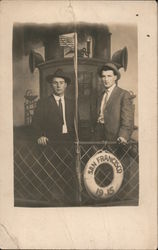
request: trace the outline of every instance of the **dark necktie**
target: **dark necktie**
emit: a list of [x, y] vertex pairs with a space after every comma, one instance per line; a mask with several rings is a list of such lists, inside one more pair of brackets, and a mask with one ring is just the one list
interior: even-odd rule
[[63, 109], [61, 99], [60, 97], [59, 102], [59, 111], [62, 123], [62, 126], [64, 124], [63, 113]]

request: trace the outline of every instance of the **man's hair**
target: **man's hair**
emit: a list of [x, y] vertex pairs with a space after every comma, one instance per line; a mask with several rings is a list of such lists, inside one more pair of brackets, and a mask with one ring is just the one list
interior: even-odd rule
[[[60, 78], [64, 80], [66, 82], [65, 78], [61, 76], [62, 77], [58, 76], [53, 76], [52, 79], [52, 83], [55, 77], [56, 78]], [[50, 83], [51, 83], [51, 82], [50, 81]]]
[[103, 66], [100, 71], [99, 74], [100, 78], [102, 75], [102, 71], [106, 71], [110, 70], [113, 71], [114, 75], [117, 75], [116, 71], [110, 67], [108, 66]]

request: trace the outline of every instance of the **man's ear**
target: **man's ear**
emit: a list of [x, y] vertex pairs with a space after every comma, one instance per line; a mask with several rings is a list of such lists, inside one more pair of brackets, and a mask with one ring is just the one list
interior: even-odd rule
[[114, 75], [115, 79], [116, 82], [117, 79], [117, 75]]

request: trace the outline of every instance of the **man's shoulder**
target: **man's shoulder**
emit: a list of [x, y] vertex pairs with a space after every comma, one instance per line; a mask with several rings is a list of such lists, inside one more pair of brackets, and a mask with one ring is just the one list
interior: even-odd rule
[[48, 96], [47, 96], [43, 98], [40, 98], [39, 101], [41, 103], [46, 103], [50, 101], [53, 97], [52, 95]]
[[74, 103], [75, 101], [75, 99], [71, 97], [67, 96], [65, 96], [65, 101], [70, 103]]
[[43, 109], [45, 107], [46, 107], [50, 106], [51, 102], [51, 100], [52, 96], [46, 96], [48, 97], [40, 98], [37, 102], [37, 107], [40, 107], [38, 108]]
[[117, 86], [116, 89], [116, 91], [120, 94], [124, 96], [125, 95], [126, 96], [130, 96], [130, 92], [128, 90], [121, 88]]

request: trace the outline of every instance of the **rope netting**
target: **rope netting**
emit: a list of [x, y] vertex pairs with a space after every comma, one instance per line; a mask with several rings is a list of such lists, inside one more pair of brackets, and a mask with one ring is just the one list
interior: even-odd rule
[[[44, 147], [31, 142], [16, 142], [14, 146], [14, 190], [15, 206], [71, 206], [102, 205], [106, 206], [111, 205], [136, 205], [138, 202], [139, 179], [138, 162], [138, 147], [137, 143], [130, 143], [126, 146], [120, 147], [117, 143], [89, 142], [80, 142], [80, 157], [76, 158], [76, 148], [74, 143], [52, 143]], [[124, 177], [123, 182], [118, 192], [108, 199], [102, 200], [93, 199], [88, 193], [84, 185], [83, 176], [84, 169], [89, 159], [100, 149], [107, 150], [116, 156], [122, 164], [124, 171]], [[113, 180], [113, 173], [111, 169], [108, 165], [103, 165], [98, 168], [95, 174], [95, 181], [100, 186], [106, 186]], [[78, 170], [81, 177], [81, 189], [78, 181]], [[80, 168], [76, 170], [76, 160], [78, 158]], [[80, 200], [78, 194], [79, 194], [81, 198]]]

